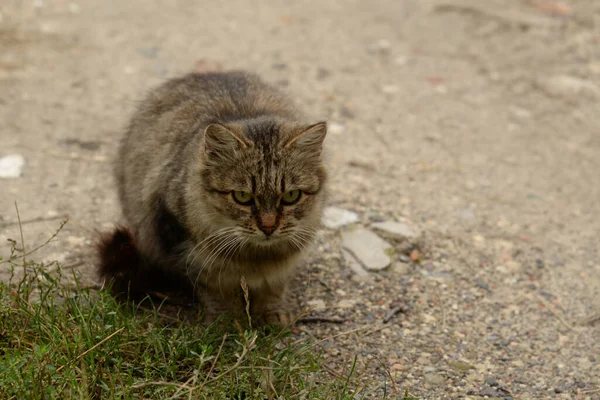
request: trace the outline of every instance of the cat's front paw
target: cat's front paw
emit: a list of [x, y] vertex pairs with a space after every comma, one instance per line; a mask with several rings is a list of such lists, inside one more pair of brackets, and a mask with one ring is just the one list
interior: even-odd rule
[[288, 309], [282, 308], [276, 308], [274, 309], [264, 310], [257, 315], [257, 319], [262, 322], [267, 324], [274, 325], [287, 326], [292, 324], [295, 320], [294, 316]]

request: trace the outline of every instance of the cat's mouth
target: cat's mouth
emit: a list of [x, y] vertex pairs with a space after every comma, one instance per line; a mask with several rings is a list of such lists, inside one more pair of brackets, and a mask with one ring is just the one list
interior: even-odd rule
[[283, 235], [282, 235], [277, 232], [273, 232], [275, 233], [269, 235], [263, 234], [262, 232], [258, 234], [254, 238], [253, 242], [258, 245], [267, 247], [270, 246], [281, 243], [284, 239], [285, 239]]

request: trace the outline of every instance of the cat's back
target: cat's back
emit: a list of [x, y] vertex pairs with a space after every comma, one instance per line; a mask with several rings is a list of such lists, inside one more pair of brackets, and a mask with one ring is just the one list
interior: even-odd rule
[[217, 73], [194, 73], [168, 81], [150, 93], [140, 106], [137, 114], [142, 120], [155, 122], [162, 118], [167, 117], [176, 125], [185, 121], [189, 123], [198, 122], [210, 123], [214, 121], [225, 121], [251, 118], [263, 115], [277, 116], [294, 119], [296, 115], [293, 106], [283, 94], [273, 87], [264, 82], [254, 74], [238, 71]]

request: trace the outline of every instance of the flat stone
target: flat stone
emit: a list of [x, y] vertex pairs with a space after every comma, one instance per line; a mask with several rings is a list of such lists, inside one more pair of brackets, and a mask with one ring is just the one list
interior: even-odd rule
[[400, 239], [414, 239], [418, 237], [419, 233], [417, 229], [406, 222], [394, 221], [385, 221], [383, 222], [377, 222], [372, 225], [373, 229], [383, 232], [395, 238]]
[[311, 300], [307, 302], [307, 306], [311, 309], [315, 311], [323, 311], [326, 309], [326, 305], [324, 300], [318, 299], [314, 299], [316, 300]]
[[365, 270], [361, 264], [348, 250], [342, 249], [342, 253], [344, 261], [344, 265], [350, 268], [356, 275], [365, 276], [369, 275], [368, 271]]
[[342, 234], [342, 247], [354, 256], [361, 265], [368, 270], [380, 270], [389, 266], [391, 262], [391, 255], [395, 249], [386, 241], [381, 238], [374, 233], [364, 228], [358, 228], [353, 230], [347, 231]]
[[325, 208], [322, 218], [322, 224], [326, 227], [330, 229], [336, 229], [346, 225], [354, 223], [359, 221], [359, 216], [355, 213], [351, 211], [337, 207], [333, 206]]
[[25, 164], [25, 160], [23, 156], [18, 154], [14, 154], [0, 157], [0, 178], [7, 178], [7, 179], [20, 177], [22, 174], [22, 170]]

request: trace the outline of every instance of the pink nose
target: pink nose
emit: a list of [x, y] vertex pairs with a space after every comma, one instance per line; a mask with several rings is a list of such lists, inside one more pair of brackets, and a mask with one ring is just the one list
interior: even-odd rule
[[264, 232], [267, 236], [271, 235], [278, 227], [278, 222], [276, 213], [272, 212], [260, 212], [258, 218], [258, 226], [260, 230]]

